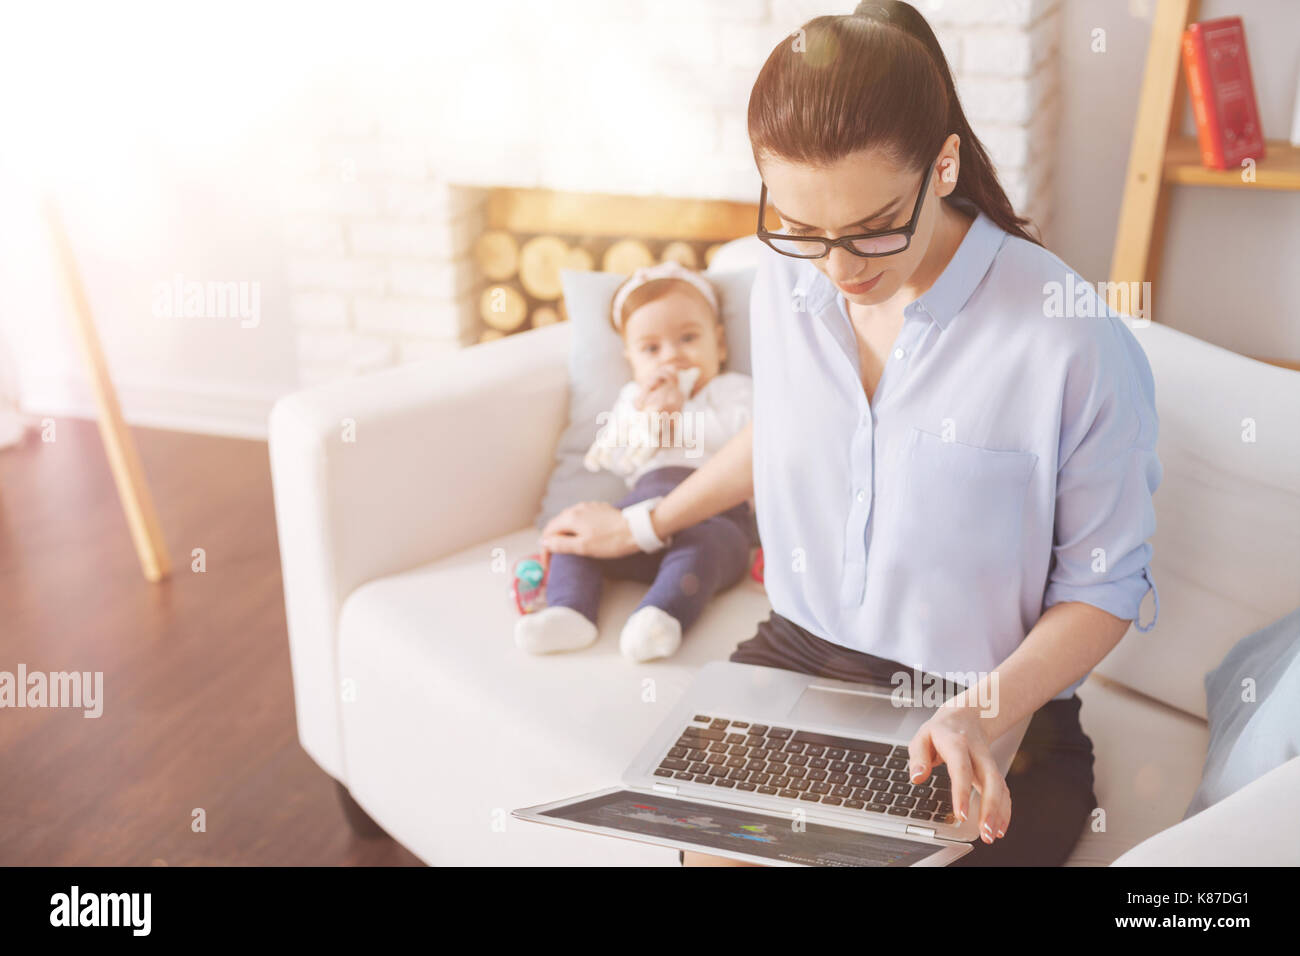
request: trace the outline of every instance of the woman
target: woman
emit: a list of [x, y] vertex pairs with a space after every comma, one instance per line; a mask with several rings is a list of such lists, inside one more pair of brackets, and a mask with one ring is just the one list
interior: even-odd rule
[[[1094, 808], [1092, 743], [1081, 729], [1075, 688], [1124, 635], [1148, 589], [1153, 494], [1160, 481], [1153, 382], [1145, 356], [1125, 323], [1092, 298], [1060, 317], [1059, 289], [1088, 286], [1024, 230], [961, 109], [944, 55], [924, 18], [905, 2], [866, 2], [851, 16], [816, 17], [771, 52], [752, 91], [747, 124], [764, 189], [759, 202], [779, 213], [781, 239], [769, 234], [751, 296], [754, 419], [752, 425], [654, 507], [635, 539], [625, 516], [610, 505], [586, 502], [559, 514], [542, 532], [545, 551], [620, 556], [754, 496], [772, 614], [730, 659], [853, 681], [913, 673], [977, 675], [929, 719], [909, 743], [911, 779], [923, 782], [936, 764], [948, 765], [955, 814], [965, 820], [972, 786], [979, 793], [981, 841], [957, 865], [1058, 865], [1066, 860]], [[991, 741], [1032, 713], [1026, 736], [1005, 780], [990, 755]], [[690, 853], [685, 862], [706, 865], [727, 862]]]

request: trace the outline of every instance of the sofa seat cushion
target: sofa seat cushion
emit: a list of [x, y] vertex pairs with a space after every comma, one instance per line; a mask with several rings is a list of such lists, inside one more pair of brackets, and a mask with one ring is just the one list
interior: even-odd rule
[[[726, 658], [771, 612], [763, 587], [749, 578], [717, 596], [673, 658], [635, 666], [618, 654], [618, 632], [644, 592], [645, 584], [607, 580], [596, 645], [582, 651], [548, 656], [527, 656], [512, 643], [516, 613], [509, 595], [509, 568], [536, 548], [537, 530], [526, 528], [416, 569], [367, 583], [348, 596], [341, 613], [339, 649], [346, 781], [358, 802], [384, 827], [430, 865], [526, 864], [677, 865], [674, 851], [522, 822], [509, 816], [511, 810], [615, 785], [631, 757], [707, 662]], [[1081, 689], [1083, 727], [1095, 744], [1095, 791], [1106, 816], [1106, 832], [1085, 831], [1068, 864], [1105, 866], [1149, 836], [1178, 822], [1197, 784], [1209, 737], [1205, 722], [1094, 676]], [[494, 548], [503, 548], [502, 571], [493, 571]]]
[[1148, 837], [1179, 822], [1193, 792], [1197, 789], [1210, 735], [1206, 722], [1094, 674], [1077, 692], [1082, 701], [1080, 720], [1094, 747], [1094, 791], [1100, 808], [1105, 811], [1105, 831], [1094, 832], [1090, 821], [1067, 863], [1071, 866], [1105, 866]]
[[[716, 597], [672, 658], [640, 665], [627, 662], [617, 650], [620, 629], [648, 587], [634, 582], [607, 580], [596, 645], [573, 653], [531, 656], [515, 647], [512, 630], [517, 616], [509, 592], [509, 574], [516, 560], [536, 551], [538, 530], [526, 528], [411, 571], [369, 582], [348, 596], [341, 611], [339, 646], [346, 781], [354, 797], [378, 823], [429, 864], [678, 864], [675, 851], [547, 827], [510, 818], [509, 811], [617, 784], [628, 762], [707, 662], [726, 658], [771, 612], [763, 587], [748, 577]], [[493, 548], [504, 548], [503, 570], [493, 570]]]

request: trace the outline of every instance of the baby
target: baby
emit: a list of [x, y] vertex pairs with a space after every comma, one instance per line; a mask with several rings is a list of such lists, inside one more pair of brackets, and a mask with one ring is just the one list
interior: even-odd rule
[[[657, 502], [748, 424], [752, 415], [752, 380], [745, 374], [719, 371], [726, 358], [725, 332], [713, 286], [700, 274], [670, 261], [636, 271], [616, 290], [611, 309], [611, 323], [622, 338], [633, 375], [610, 412], [601, 416], [603, 426], [584, 461], [591, 471], [603, 468], [625, 476], [630, 492], [617, 504], [621, 509], [639, 502]], [[603, 576], [638, 580], [652, 585], [621, 631], [620, 649], [629, 660], [644, 661], [672, 655], [714, 594], [736, 583], [745, 574], [751, 541], [748, 501], [673, 535], [663, 549], [606, 560], [571, 554], [550, 555], [544, 610], [521, 617], [515, 627], [516, 644], [529, 652], [542, 653], [579, 649], [593, 644]]]

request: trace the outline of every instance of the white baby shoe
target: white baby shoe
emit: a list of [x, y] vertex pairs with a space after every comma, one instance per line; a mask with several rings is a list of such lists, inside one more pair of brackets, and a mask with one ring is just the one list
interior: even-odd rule
[[519, 648], [534, 654], [541, 654], [582, 649], [594, 643], [598, 635], [598, 628], [581, 613], [568, 607], [554, 606], [521, 616], [515, 623], [515, 642]]
[[670, 656], [679, 648], [682, 638], [682, 629], [679, 621], [661, 609], [653, 606], [646, 606], [631, 614], [620, 635], [620, 650], [625, 657], [634, 662], [642, 662]]

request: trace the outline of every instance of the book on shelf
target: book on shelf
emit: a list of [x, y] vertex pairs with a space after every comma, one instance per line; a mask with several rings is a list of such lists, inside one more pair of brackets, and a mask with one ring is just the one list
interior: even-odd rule
[[1182, 46], [1183, 60], [1203, 165], [1212, 169], [1239, 168], [1244, 159], [1261, 160], [1266, 152], [1247, 51], [1244, 30], [1240, 16], [1191, 23], [1184, 32]]

